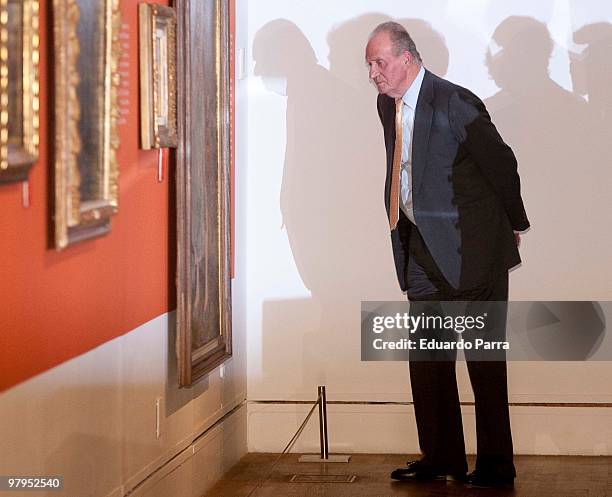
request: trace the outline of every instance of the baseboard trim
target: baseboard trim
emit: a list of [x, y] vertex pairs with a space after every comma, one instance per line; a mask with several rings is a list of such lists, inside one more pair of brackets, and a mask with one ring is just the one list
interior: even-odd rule
[[[587, 408], [612, 408], [612, 403], [606, 402], [509, 402], [509, 406], [514, 407], [564, 407]], [[412, 406], [414, 402], [408, 401], [404, 402], [396, 401], [327, 401], [327, 405], [389, 405]], [[249, 400], [248, 404], [260, 404], [265, 405], [269, 404], [280, 405], [312, 405], [315, 401], [285, 400]], [[474, 406], [474, 402], [460, 402], [460, 406]]]
[[[534, 455], [612, 455], [612, 411], [610, 403], [576, 402], [521, 402], [511, 404], [510, 410], [515, 454]], [[412, 402], [373, 402], [337, 401], [328, 403], [328, 424], [330, 451], [334, 453], [419, 453], [419, 446]], [[313, 402], [309, 401], [248, 401], [248, 448], [249, 452], [280, 452], [300, 425]], [[293, 452], [302, 453], [315, 453], [319, 451], [318, 421], [315, 416], [310, 422], [295, 445]], [[462, 408], [465, 442], [468, 453], [475, 453], [476, 445], [474, 405], [470, 402], [463, 402]]]
[[[144, 475], [142, 471], [137, 475], [129, 480], [122, 488], [121, 497], [139, 497], [149, 490], [180, 466], [192, 457], [205, 446], [210, 443], [213, 439], [221, 434], [222, 427], [233, 420], [241, 409], [246, 408], [246, 400], [243, 400], [233, 407], [224, 409], [224, 414], [211, 425], [202, 431], [196, 432], [189, 438], [175, 445], [171, 455], [170, 451], [153, 463], [148, 468], [154, 467]], [[106, 497], [117, 497], [116, 491], [115, 491]]]

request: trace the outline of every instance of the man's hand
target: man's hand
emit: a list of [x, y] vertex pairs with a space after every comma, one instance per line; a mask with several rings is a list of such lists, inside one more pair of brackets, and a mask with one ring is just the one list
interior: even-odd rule
[[517, 247], [520, 247], [521, 239], [520, 233], [516, 232], [513, 234], [515, 235], [515, 239]]

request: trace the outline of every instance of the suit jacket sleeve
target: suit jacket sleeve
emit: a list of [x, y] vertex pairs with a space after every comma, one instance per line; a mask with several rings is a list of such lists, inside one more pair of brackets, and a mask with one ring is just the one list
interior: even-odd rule
[[449, 117], [451, 128], [460, 144], [465, 147], [473, 158], [499, 198], [509, 219], [513, 230], [520, 231], [527, 229], [529, 225], [520, 192], [520, 180], [517, 169], [517, 162], [513, 151], [503, 140], [492, 122], [484, 104], [480, 99], [467, 90], [454, 92], [449, 101]]

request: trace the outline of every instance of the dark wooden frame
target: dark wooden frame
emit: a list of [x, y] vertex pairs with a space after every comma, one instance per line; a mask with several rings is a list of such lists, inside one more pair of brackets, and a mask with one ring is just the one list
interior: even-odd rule
[[[176, 0], [175, 5], [177, 16], [177, 111], [179, 140], [177, 150], [177, 349], [179, 386], [188, 386], [227, 360], [232, 354], [231, 323], [230, 245], [230, 35], [229, 0]], [[202, 330], [212, 331], [212, 336], [202, 336]]]

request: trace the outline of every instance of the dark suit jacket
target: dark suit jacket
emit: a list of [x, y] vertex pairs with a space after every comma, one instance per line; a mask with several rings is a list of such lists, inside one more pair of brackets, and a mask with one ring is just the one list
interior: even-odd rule
[[[520, 183], [515, 156], [499, 135], [482, 101], [468, 90], [449, 82], [426, 71], [419, 94], [415, 113], [412, 154], [413, 205], [416, 224], [435, 262], [448, 283], [455, 289], [471, 289], [520, 263], [520, 259], [513, 230], [522, 231], [529, 227], [520, 192]], [[395, 100], [385, 95], [379, 95], [377, 105], [384, 132], [387, 160], [387, 174], [385, 186], [385, 206], [389, 212], [390, 183], [395, 139]], [[402, 290], [406, 290], [406, 270], [408, 259], [407, 242], [409, 238], [410, 223], [401, 223], [391, 233], [394, 257], [398, 279]]]

